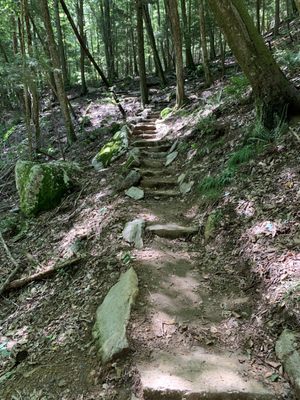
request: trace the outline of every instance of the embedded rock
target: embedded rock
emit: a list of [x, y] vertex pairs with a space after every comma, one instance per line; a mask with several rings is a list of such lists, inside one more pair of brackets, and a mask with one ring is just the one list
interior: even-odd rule
[[132, 221], [127, 223], [123, 231], [123, 239], [128, 242], [130, 243], [134, 243], [134, 244], [137, 249], [141, 249], [143, 248], [143, 244], [142, 235], [145, 224], [145, 221], [142, 219], [136, 219]]
[[40, 164], [28, 161], [23, 161], [19, 160], [16, 165], [15, 172], [16, 186], [19, 194], [20, 202], [20, 208], [23, 213], [28, 216], [35, 215], [39, 212], [52, 209], [58, 205], [61, 200], [74, 185], [74, 181], [80, 170], [79, 166], [75, 163], [58, 161]]
[[144, 191], [142, 189], [132, 186], [134, 187], [132, 187], [126, 191], [125, 190], [125, 194], [135, 200], [140, 200], [144, 198]]
[[96, 314], [96, 321], [93, 330], [93, 336], [96, 341], [98, 349], [98, 353], [104, 363], [109, 361], [129, 347], [126, 332], [127, 327], [130, 316], [131, 308], [134, 303], [138, 293], [138, 280], [137, 275], [134, 269], [130, 268], [126, 273], [122, 274], [118, 282], [110, 289], [103, 302], [98, 308]]
[[177, 157], [178, 156], [178, 152], [176, 151], [173, 152], [167, 155], [169, 156], [166, 157], [166, 161], [165, 166], [169, 166]]
[[140, 172], [135, 170], [131, 170], [125, 178], [120, 184], [119, 188], [121, 189], [119, 190], [124, 190], [128, 189], [133, 186], [139, 184], [140, 181], [142, 177]]
[[186, 194], [190, 192], [194, 184], [194, 183], [195, 182], [191, 181], [186, 183], [184, 182], [181, 183], [179, 189], [180, 187], [180, 192], [185, 195]]
[[275, 350], [277, 356], [283, 364], [285, 371], [289, 377], [294, 387], [296, 393], [296, 397], [300, 399], [300, 354], [297, 349], [300, 337], [299, 339], [296, 334], [289, 330], [285, 329], [280, 336], [276, 343]]
[[111, 140], [107, 143], [101, 149], [92, 160], [92, 164], [97, 171], [98, 171], [109, 166], [112, 162], [118, 158], [126, 152], [128, 147], [128, 128], [125, 124], [119, 131], [115, 133]]

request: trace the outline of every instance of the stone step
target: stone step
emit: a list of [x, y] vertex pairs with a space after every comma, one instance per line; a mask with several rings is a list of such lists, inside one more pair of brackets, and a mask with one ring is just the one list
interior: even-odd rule
[[138, 170], [142, 176], [165, 176], [166, 171], [165, 170], [155, 169], [147, 169], [139, 168]]
[[183, 226], [176, 224], [170, 223], [168, 224], [158, 224], [148, 225], [146, 229], [148, 231], [153, 233], [158, 236], [171, 239], [175, 239], [177, 238], [184, 237], [197, 234], [199, 230], [199, 228], [195, 226]]
[[142, 178], [141, 183], [140, 181], [140, 186], [144, 188], [172, 188], [176, 187], [177, 183], [177, 180], [173, 178], [155, 177], [157, 178]]
[[141, 139], [151, 140], [154, 139], [152, 140], [158, 139], [157, 133], [142, 133], [137, 136]]
[[141, 154], [142, 158], [144, 158], [161, 159], [161, 158], [165, 159], [168, 154], [167, 152], [162, 152], [142, 151]]
[[174, 197], [181, 196], [181, 194], [178, 190], [164, 189], [160, 189], [150, 188], [145, 190], [145, 196], [148, 197], [152, 197], [156, 198], [165, 197], [169, 198]]
[[158, 132], [154, 129], [155, 130], [146, 130], [138, 129], [134, 129], [132, 133], [134, 135], [150, 134], [155, 134]]
[[238, 357], [231, 354], [218, 354], [210, 353], [200, 347], [196, 347], [191, 350], [184, 349], [180, 350], [164, 351], [156, 352], [151, 361], [138, 364], [138, 369], [140, 376], [144, 400], [247, 400], [274, 400], [278, 397], [265, 388], [260, 382], [250, 379], [247, 375], [247, 363], [241, 364]]
[[169, 148], [171, 147], [171, 143], [169, 141], [161, 140], [147, 140], [145, 139], [141, 140], [133, 141], [132, 146], [139, 147], [147, 147], [168, 146]]
[[151, 146], [141, 146], [138, 148], [142, 151], [148, 152], [149, 153], [164, 152], [170, 149], [171, 145], [169, 144], [161, 144], [163, 145]]
[[162, 170], [167, 167], [164, 167], [165, 161], [164, 159], [153, 159], [147, 158], [149, 159], [142, 159], [141, 162], [141, 166], [149, 168], [157, 169], [161, 169]]
[[156, 129], [156, 125], [152, 123], [150, 124], [144, 124], [136, 125], [135, 128], [139, 130], [146, 131], [155, 131]]

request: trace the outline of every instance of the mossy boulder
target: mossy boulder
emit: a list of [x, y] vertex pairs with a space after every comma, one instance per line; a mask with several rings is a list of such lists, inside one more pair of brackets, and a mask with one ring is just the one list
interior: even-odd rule
[[4, 217], [4, 218], [0, 220], [0, 230], [1, 234], [5, 237], [9, 237], [13, 236], [19, 232], [20, 228], [20, 216], [17, 214], [11, 214]]
[[92, 160], [92, 164], [96, 170], [100, 170], [108, 167], [111, 163], [122, 155], [127, 151], [128, 147], [128, 135], [129, 129], [125, 124], [119, 131], [115, 133], [111, 140], [105, 144]]
[[19, 160], [16, 165], [15, 172], [16, 186], [19, 194], [20, 202], [20, 209], [26, 216], [30, 216], [38, 214], [38, 212], [52, 209], [58, 205], [63, 197], [74, 187], [74, 181], [80, 170], [79, 166], [76, 163], [57, 161], [49, 163], [38, 163]]

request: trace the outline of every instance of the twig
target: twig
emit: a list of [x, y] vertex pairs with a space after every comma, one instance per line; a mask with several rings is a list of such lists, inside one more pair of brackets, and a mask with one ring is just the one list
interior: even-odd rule
[[16, 280], [11, 282], [5, 287], [5, 291], [8, 291], [14, 289], [20, 288], [34, 281], [39, 281], [49, 277], [59, 270], [63, 268], [71, 266], [78, 263], [80, 261], [85, 257], [81, 255], [82, 256], [77, 256], [61, 262], [56, 264], [52, 267], [36, 273], [30, 276]]
[[4, 178], [10, 174], [14, 168], [14, 165], [12, 166], [1, 176], [0, 175], [0, 180], [4, 179]]
[[8, 276], [4, 283], [0, 288], [0, 296], [5, 291], [7, 287], [11, 282], [21, 267], [21, 265], [17, 263], [17, 262], [13, 257], [0, 231], [0, 241], [7, 255], [7, 256], [11, 262], [15, 267]]

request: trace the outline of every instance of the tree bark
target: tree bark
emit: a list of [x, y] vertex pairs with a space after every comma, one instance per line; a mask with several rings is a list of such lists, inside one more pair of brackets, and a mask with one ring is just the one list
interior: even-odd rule
[[63, 79], [65, 87], [68, 87], [70, 83], [66, 60], [64, 43], [63, 40], [62, 30], [61, 25], [59, 11], [59, 0], [54, 0], [54, 8], [55, 24], [57, 37], [59, 57], [62, 70]]
[[300, 0], [294, 0], [295, 3], [298, 10], [299, 15], [300, 13]]
[[251, 18], [246, 9], [243, 1], [239, 0], [210, 0], [210, 5], [213, 12], [219, 25], [223, 31], [234, 54], [243, 71], [249, 80], [253, 90], [256, 99], [257, 109], [264, 125], [268, 128], [273, 128], [278, 121], [278, 117], [282, 118], [287, 108], [287, 115], [298, 114], [300, 111], [300, 97], [299, 93], [296, 89], [286, 78], [275, 61], [272, 55], [265, 45], [264, 40], [258, 32]]
[[275, 19], [274, 30], [274, 34], [276, 37], [279, 33], [280, 17], [280, 0], [275, 0]]
[[[80, 64], [81, 84], [81, 95], [85, 95], [88, 91], [87, 88], [85, 76], [85, 53], [82, 47], [80, 45]], [[77, 8], [78, 22], [80, 36], [85, 40], [84, 25], [84, 15], [83, 0], [78, 0], [77, 4]]]
[[109, 82], [101, 69], [90, 52], [84, 40], [80, 35], [71, 15], [64, 1], [65, 0], [60, 0], [60, 2], [65, 13], [75, 34], [77, 39], [91, 63], [94, 67], [101, 78], [103, 82], [105, 87], [112, 95], [124, 119], [126, 119], [126, 113], [124, 109], [120, 103], [116, 94], [114, 90], [110, 88]]
[[186, 101], [185, 91], [184, 86], [184, 73], [183, 64], [182, 49], [181, 34], [177, 0], [165, 0], [166, 6], [170, 21], [171, 29], [175, 53], [175, 57], [176, 77], [177, 81], [176, 96], [176, 107], [179, 108], [183, 106]]
[[186, 63], [186, 67], [189, 69], [194, 69], [195, 67], [191, 50], [191, 42], [190, 31], [188, 23], [186, 8], [186, 0], [181, 0], [181, 8], [183, 27], [183, 33], [185, 45]]
[[206, 0], [199, 0], [199, 9], [200, 31], [201, 44], [202, 56], [202, 61], [204, 72], [205, 78], [205, 82], [207, 86], [210, 86], [212, 82], [212, 78], [209, 66], [208, 51], [207, 51], [206, 30], [206, 24], [204, 10], [204, 1]]
[[54, 36], [53, 29], [51, 23], [50, 15], [47, 0], [40, 0], [40, 5], [42, 12], [43, 19], [45, 27], [47, 34], [49, 49], [50, 54], [52, 63], [54, 68], [54, 75], [57, 93], [58, 98], [63, 116], [66, 129], [67, 133], [67, 139], [69, 146], [76, 141], [76, 137], [68, 106], [67, 97], [65, 91], [63, 79], [60, 68], [60, 60]]
[[146, 70], [145, 61], [144, 44], [143, 21], [143, 7], [142, 0], [135, 0], [136, 9], [137, 25], [137, 33], [138, 55], [138, 59], [139, 73], [140, 81], [141, 101], [143, 107], [148, 103], [148, 91], [146, 79]]
[[166, 81], [163, 70], [161, 62], [157, 48], [155, 39], [152, 26], [151, 19], [149, 11], [148, 4], [144, 4], [143, 7], [143, 14], [146, 28], [151, 48], [153, 53], [156, 69], [161, 82], [162, 86], [166, 86]]

